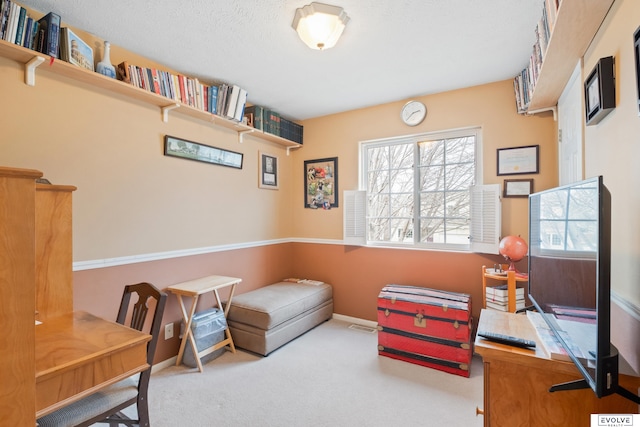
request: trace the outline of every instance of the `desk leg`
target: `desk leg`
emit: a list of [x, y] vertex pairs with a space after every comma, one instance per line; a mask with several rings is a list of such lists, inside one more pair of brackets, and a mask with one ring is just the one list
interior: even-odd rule
[[176, 362], [176, 366], [181, 365], [187, 341], [190, 343], [193, 351], [199, 371], [203, 373], [203, 368], [198, 356], [198, 352], [196, 343], [192, 333], [191, 326], [193, 318], [196, 308], [198, 299], [198, 295], [193, 297], [189, 313], [187, 313], [182, 297], [179, 293], [177, 296], [185, 325], [185, 330]]
[[[227, 314], [230, 308], [231, 302], [235, 288], [235, 284], [233, 284], [230, 291], [229, 298], [227, 302], [226, 306], [223, 306], [217, 289], [214, 290], [214, 295], [219, 308], [222, 310], [226, 321]], [[225, 342], [228, 342], [228, 344], [232, 353], [236, 352], [235, 346], [231, 335], [229, 327], [227, 322], [227, 326], [225, 330]]]

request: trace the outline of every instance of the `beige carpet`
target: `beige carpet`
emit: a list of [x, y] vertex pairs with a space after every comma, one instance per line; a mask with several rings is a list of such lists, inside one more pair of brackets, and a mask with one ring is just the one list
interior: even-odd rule
[[483, 372], [481, 360], [475, 355], [471, 369], [471, 377], [467, 378], [383, 357], [377, 355], [377, 334], [349, 328], [350, 323], [333, 319], [319, 326], [264, 358], [240, 350], [235, 354], [227, 352], [205, 365], [204, 373], [182, 366], [163, 369], [152, 376], [150, 386], [150, 414], [152, 427], [248, 426], [293, 427], [433, 426], [483, 426], [483, 417], [475, 415], [476, 406], [482, 407], [483, 391]]

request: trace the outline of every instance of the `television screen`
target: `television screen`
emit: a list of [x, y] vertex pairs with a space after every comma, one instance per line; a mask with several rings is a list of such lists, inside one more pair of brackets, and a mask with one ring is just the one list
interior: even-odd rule
[[576, 183], [532, 194], [529, 198], [529, 296], [535, 307], [542, 315], [582, 374], [586, 383], [599, 397], [615, 392], [617, 387], [617, 352], [610, 342], [610, 195], [604, 184], [601, 176]]

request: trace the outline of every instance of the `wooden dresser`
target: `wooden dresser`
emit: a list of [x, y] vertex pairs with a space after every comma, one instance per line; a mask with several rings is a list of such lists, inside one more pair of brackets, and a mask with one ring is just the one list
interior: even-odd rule
[[[479, 414], [484, 414], [484, 425], [497, 427], [508, 426], [543, 426], [582, 427], [590, 425], [590, 413], [638, 413], [638, 405], [617, 395], [608, 396], [598, 399], [591, 389], [549, 392], [549, 388], [553, 385], [582, 378], [573, 363], [550, 359], [539, 344], [534, 351], [492, 342], [476, 337], [474, 351], [482, 356], [484, 364], [484, 409], [478, 409]], [[536, 332], [526, 315], [483, 309], [479, 320], [478, 331], [490, 331], [538, 341]], [[640, 383], [640, 378], [620, 375], [619, 383], [636, 394]]]

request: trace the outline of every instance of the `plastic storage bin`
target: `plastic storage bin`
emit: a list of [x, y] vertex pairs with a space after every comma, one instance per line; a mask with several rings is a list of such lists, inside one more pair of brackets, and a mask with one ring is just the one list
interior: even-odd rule
[[[226, 320], [222, 311], [217, 308], [213, 308], [195, 314], [192, 321], [191, 327], [198, 352], [205, 350], [224, 340], [224, 332], [227, 326]], [[197, 367], [197, 362], [190, 343], [187, 343], [185, 349], [182, 360], [184, 365], [191, 367]], [[201, 363], [206, 363], [218, 357], [226, 350], [223, 347], [201, 358]], [[180, 333], [184, 334], [185, 325], [183, 321]]]

